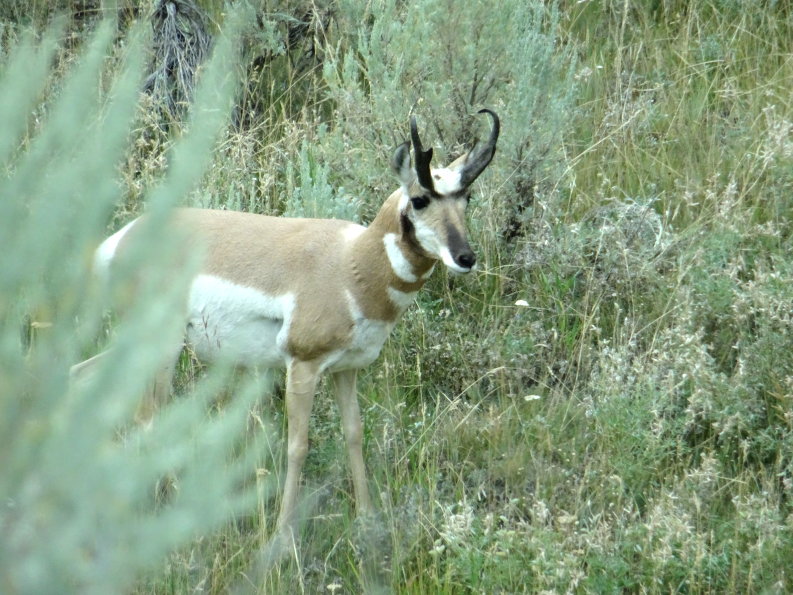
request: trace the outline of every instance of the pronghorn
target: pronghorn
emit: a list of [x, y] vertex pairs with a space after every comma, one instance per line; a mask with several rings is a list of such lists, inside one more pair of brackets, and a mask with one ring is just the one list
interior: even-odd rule
[[[332, 374], [345, 438], [358, 514], [371, 510], [362, 452], [362, 425], [356, 393], [356, 372], [376, 360], [390, 331], [432, 273], [437, 260], [456, 273], [467, 273], [475, 268], [476, 257], [469, 244], [464, 216], [472, 183], [489, 164], [495, 152], [500, 126], [496, 113], [483, 109], [493, 120], [489, 140], [444, 168], [430, 169], [432, 149], [423, 150], [414, 116], [409, 123], [416, 165], [412, 168], [409, 141], [396, 148], [391, 165], [402, 186], [390, 195], [369, 227], [342, 220], [284, 218], [220, 210], [178, 209], [173, 214], [174, 222], [189, 232], [191, 241], [201, 242], [205, 254], [199, 274], [192, 281], [187, 302], [185, 341], [202, 361], [224, 358], [246, 367], [286, 368], [287, 468], [277, 529], [291, 531], [303, 463], [308, 449], [308, 425], [318, 379], [326, 371]], [[95, 257], [95, 266], [108, 269], [119, 252], [135, 240], [139, 217], [100, 244]], [[92, 367], [102, 354], [73, 367], [73, 377]], [[158, 385], [169, 387], [180, 345], [166, 371], [167, 381]]]

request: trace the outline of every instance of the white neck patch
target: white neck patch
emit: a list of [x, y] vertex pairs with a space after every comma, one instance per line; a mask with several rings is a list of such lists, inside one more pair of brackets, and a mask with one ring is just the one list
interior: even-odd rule
[[390, 299], [393, 304], [402, 311], [408, 308], [415, 300], [418, 292], [402, 292], [392, 287], [388, 287], [387, 292]]
[[410, 283], [416, 282], [418, 278], [413, 271], [412, 265], [407, 259], [397, 244], [397, 235], [393, 233], [388, 233], [384, 235], [383, 240], [387, 256], [394, 274], [403, 281]]
[[425, 281], [429, 279], [433, 272], [435, 267], [435, 263], [433, 263], [428, 270], [428, 271], [421, 276], [421, 280]]

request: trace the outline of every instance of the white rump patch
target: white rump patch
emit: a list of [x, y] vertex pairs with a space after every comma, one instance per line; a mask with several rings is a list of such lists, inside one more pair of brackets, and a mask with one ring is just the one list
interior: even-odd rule
[[256, 289], [239, 285], [213, 275], [199, 275], [193, 282], [189, 294], [186, 339], [201, 360], [211, 361], [220, 359], [242, 365], [272, 368], [285, 366], [287, 359], [286, 346], [289, 327], [295, 304], [295, 296], [289, 293], [278, 296], [270, 296]]
[[123, 238], [138, 220], [136, 219], [127, 224], [102, 242], [97, 249], [94, 255], [94, 267], [96, 272], [101, 275], [107, 273], [111, 262], [114, 257], [119, 244]]
[[391, 267], [395, 275], [403, 281], [411, 283], [416, 282], [418, 278], [413, 271], [412, 265], [406, 258], [397, 244], [397, 235], [393, 233], [388, 233], [384, 235], [383, 240]]
[[447, 168], [440, 168], [432, 171], [433, 183], [437, 192], [443, 195], [449, 195], [460, 191], [461, 189], [460, 185], [461, 175], [459, 171], [451, 170]]

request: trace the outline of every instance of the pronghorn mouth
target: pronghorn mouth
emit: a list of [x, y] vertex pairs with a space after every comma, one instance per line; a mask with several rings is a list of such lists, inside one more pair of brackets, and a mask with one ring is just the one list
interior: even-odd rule
[[458, 262], [460, 255], [456, 258], [452, 256], [450, 251], [447, 247], [441, 248], [440, 255], [441, 259], [447, 269], [454, 273], [461, 274], [467, 274], [477, 269], [477, 263], [473, 253], [470, 253], [472, 261], [470, 265], [464, 262], [462, 263]]

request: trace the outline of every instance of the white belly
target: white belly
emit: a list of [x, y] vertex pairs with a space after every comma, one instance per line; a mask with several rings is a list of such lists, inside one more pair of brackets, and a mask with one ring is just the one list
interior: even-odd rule
[[[199, 275], [190, 288], [186, 332], [186, 342], [203, 362], [222, 361], [244, 366], [272, 368], [285, 367], [291, 358], [287, 350], [289, 329], [295, 307], [295, 296], [289, 293], [278, 296], [269, 296], [255, 289], [238, 285], [212, 275]], [[321, 369], [335, 371], [367, 367], [376, 359], [395, 323], [365, 318], [349, 292], [346, 305], [353, 322], [352, 334], [349, 343], [329, 353], [321, 364]], [[415, 294], [391, 295], [400, 298], [405, 308], [413, 299]]]
[[189, 297], [186, 341], [202, 361], [230, 361], [237, 365], [267, 367], [284, 367], [288, 358], [285, 349], [289, 324], [294, 304], [294, 297], [290, 294], [272, 297], [251, 288], [241, 286], [210, 275], [200, 275], [192, 284]]

